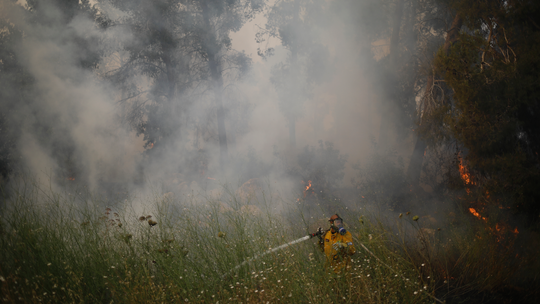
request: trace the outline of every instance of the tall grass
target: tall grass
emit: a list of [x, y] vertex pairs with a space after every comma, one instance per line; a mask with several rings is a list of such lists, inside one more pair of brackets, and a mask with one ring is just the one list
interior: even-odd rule
[[451, 231], [427, 231], [409, 215], [394, 218], [396, 225], [392, 227], [352, 211], [346, 216], [349, 220], [348, 228], [355, 240], [357, 251], [347, 272], [336, 274], [325, 270], [325, 258], [313, 239], [261, 257], [237, 268], [241, 263], [267, 250], [307, 235], [305, 226], [294, 223], [272, 211], [272, 201], [259, 202], [258, 208], [250, 207], [231, 196], [227, 203], [191, 196], [186, 200], [157, 195], [149, 199], [138, 215], [131, 202], [113, 203], [90, 197], [65, 194], [33, 186], [18, 190], [4, 198], [0, 221], [0, 280], [1, 300], [6, 302], [39, 303], [63, 302], [144, 303], [152, 302], [249, 303], [433, 303], [482, 288], [489, 290], [498, 286], [502, 276], [508, 276], [515, 265], [491, 268], [507, 256], [496, 253], [485, 254], [486, 247], [492, 246], [487, 235], [482, 237], [456, 230], [460, 237], [454, 237]]

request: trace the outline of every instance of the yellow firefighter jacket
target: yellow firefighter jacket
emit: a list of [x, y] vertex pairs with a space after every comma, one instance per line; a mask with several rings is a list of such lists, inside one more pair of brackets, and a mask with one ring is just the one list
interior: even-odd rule
[[323, 235], [322, 241], [320, 244], [320, 248], [325, 254], [327, 259], [326, 262], [326, 267], [332, 269], [335, 273], [339, 273], [343, 267], [345, 267], [350, 264], [351, 257], [356, 251], [353, 242], [351, 233], [347, 231], [344, 235], [338, 233], [334, 233], [330, 230]]

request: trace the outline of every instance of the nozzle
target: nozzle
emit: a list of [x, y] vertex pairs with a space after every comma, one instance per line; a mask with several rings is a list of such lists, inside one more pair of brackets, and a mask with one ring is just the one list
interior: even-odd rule
[[310, 234], [311, 239], [312, 238], [316, 236], [321, 237], [323, 233], [323, 231], [321, 227], [319, 227], [315, 233]]

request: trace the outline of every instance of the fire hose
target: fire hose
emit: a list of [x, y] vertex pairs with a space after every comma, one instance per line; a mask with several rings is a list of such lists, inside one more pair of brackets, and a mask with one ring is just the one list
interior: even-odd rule
[[[222, 279], [228, 276], [232, 272], [238, 269], [248, 263], [266, 255], [280, 250], [295, 244], [303, 242], [316, 236], [320, 237], [325, 233], [320, 227], [316, 232], [290, 242], [268, 250], [268, 251], [261, 253], [263, 254], [256, 255], [251, 258], [249, 258], [236, 266], [228, 272], [222, 276]], [[355, 238], [357, 242], [361, 245], [361, 247], [365, 250], [382, 264], [386, 267], [392, 271], [397, 273], [393, 268], [383, 262], [374, 254], [362, 243], [357, 239]], [[436, 301], [440, 303], [446, 303], [432, 295], [426, 291], [424, 291], [426, 294]], [[405, 277], [398, 273], [402, 277], [405, 281]], [[343, 228], [343, 234], [346, 232]]]
[[262, 257], [266, 255], [280, 250], [295, 244], [300, 243], [309, 239], [313, 238], [313, 237], [322, 235], [323, 232], [321, 228], [316, 232], [290, 242], [268, 250], [268, 251], [261, 253], [263, 254], [256, 255], [250, 258], [249, 258], [236, 266], [228, 272], [221, 277], [224, 278], [230, 274], [232, 272], [238, 269], [248, 263]]

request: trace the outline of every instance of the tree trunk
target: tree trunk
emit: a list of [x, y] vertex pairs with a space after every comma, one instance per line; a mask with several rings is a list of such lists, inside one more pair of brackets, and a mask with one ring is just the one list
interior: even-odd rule
[[214, 91], [215, 100], [217, 108], [218, 139], [220, 148], [220, 164], [223, 169], [228, 159], [228, 149], [224, 117], [225, 116], [222, 96], [223, 88], [223, 82], [222, 75], [219, 69], [219, 63], [216, 58], [216, 54], [209, 53], [209, 65], [212, 79], [215, 86]]
[[223, 170], [228, 160], [228, 149], [225, 125], [225, 114], [222, 97], [223, 91], [223, 79], [220, 67], [221, 64], [218, 58], [218, 51], [221, 47], [213, 30], [211, 24], [209, 7], [207, 5], [203, 0], [202, 6], [203, 12], [203, 16], [206, 28], [207, 35], [204, 44], [205, 50], [208, 56], [209, 69], [212, 83], [215, 87], [213, 89], [217, 111], [218, 138], [220, 149], [220, 165]]
[[410, 161], [407, 171], [407, 175], [410, 181], [411, 185], [415, 187], [418, 186], [422, 169], [423, 162], [423, 158], [427, 147], [426, 143], [418, 136], [415, 135], [416, 141], [415, 145]]
[[[410, 161], [407, 174], [410, 180], [411, 186], [418, 186], [422, 168], [425, 151], [427, 147], [426, 143], [421, 138], [417, 136], [415, 146]], [[450, 29], [447, 33], [443, 47], [443, 51], [448, 54], [451, 45], [458, 40], [458, 34], [463, 22], [462, 17], [457, 13], [453, 21]], [[420, 115], [425, 115], [430, 109], [427, 100], [430, 96], [434, 80], [434, 75], [430, 75], [428, 81], [424, 95], [424, 106]]]
[[218, 137], [220, 148], [220, 164], [223, 169], [228, 160], [228, 148], [224, 118], [225, 114], [224, 109], [222, 98], [222, 84], [218, 90], [216, 98], [217, 108], [218, 135]]
[[456, 15], [453, 21], [450, 29], [447, 34], [443, 48], [445, 54], [448, 54], [449, 49], [452, 44], [458, 40], [458, 34], [463, 22], [463, 20], [459, 14], [456, 14]]
[[[289, 119], [289, 142], [292, 148], [296, 148], [296, 130], [295, 126], [296, 122], [296, 118], [293, 116], [297, 113], [292, 113]], [[297, 60], [298, 54], [296, 44], [292, 43], [290, 48], [291, 56], [291, 66], [294, 71], [294, 75], [298, 75], [296, 71], [297, 67], [298, 58]], [[294, 9], [293, 23], [295, 26], [299, 26], [299, 17], [300, 11], [299, 2], [295, 0]], [[293, 85], [291, 90], [298, 90], [297, 86]], [[300, 95], [295, 92], [294, 97], [298, 97]], [[294, 79], [294, 82], [298, 81], [300, 79]], [[294, 101], [291, 102], [299, 102], [298, 100]]]
[[378, 144], [379, 149], [384, 150], [389, 148], [391, 142], [392, 126], [393, 121], [396, 114], [395, 109], [395, 102], [397, 99], [397, 91], [398, 79], [397, 81], [398, 52], [400, 33], [403, 11], [403, 0], [397, 0], [393, 17], [394, 21], [390, 43], [389, 65], [387, 74], [388, 76], [390, 92], [387, 101], [382, 105], [381, 114], [381, 121]]

